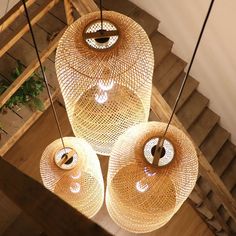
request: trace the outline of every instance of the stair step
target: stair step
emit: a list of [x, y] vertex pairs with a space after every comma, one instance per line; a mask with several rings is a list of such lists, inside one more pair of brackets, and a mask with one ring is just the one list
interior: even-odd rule
[[226, 231], [221, 230], [220, 232], [215, 232], [215, 235], [220, 236], [229, 236], [228, 233], [224, 232]]
[[209, 133], [213, 128], [219, 120], [219, 116], [207, 107], [206, 107], [202, 113], [196, 121], [196, 122], [193, 123], [188, 130], [189, 135], [190, 134], [194, 141], [197, 146], [200, 146]]
[[199, 206], [201, 205], [203, 201], [202, 200], [195, 190], [193, 190], [190, 195], [189, 198], [194, 204], [194, 205]]
[[7, 229], [2, 235], [3, 236], [21, 236], [26, 235], [35, 236], [39, 236], [43, 231], [40, 226], [39, 226], [29, 217], [22, 213], [16, 218], [16, 219]]
[[216, 173], [220, 176], [222, 175], [225, 170], [227, 171], [229, 171], [225, 169], [227, 168], [234, 157], [236, 153], [236, 148], [234, 144], [232, 144], [228, 139], [226, 142], [217, 154], [213, 161], [212, 162], [212, 166]]
[[176, 64], [179, 59], [180, 58], [175, 55], [171, 51], [161, 62], [156, 68], [155, 66], [154, 75], [154, 82], [160, 81], [162, 77], [167, 74], [170, 69]]
[[[111, 10], [122, 13], [122, 14], [129, 15], [137, 6], [131, 2], [127, 0], [117, 1], [116, 0], [114, 4], [114, 1], [108, 0], [103, 0], [102, 3], [104, 8], [108, 10]], [[95, 0], [95, 1], [99, 6], [99, 0]]]
[[200, 147], [201, 150], [209, 162], [211, 163], [214, 158], [224, 144], [230, 136], [229, 132], [223, 128], [218, 124], [217, 123], [204, 141]]
[[232, 230], [232, 236], [235, 236], [236, 234], [236, 224], [232, 218], [230, 217], [227, 223], [230, 227]]
[[[182, 83], [185, 76], [185, 74], [184, 72], [180, 74], [180, 75], [169, 88], [164, 94], [163, 96], [170, 106], [171, 107], [173, 107], [178, 94]], [[186, 82], [185, 87], [182, 94], [177, 107], [176, 112], [180, 109], [185, 102], [190, 96], [197, 87], [199, 83], [194, 78], [190, 77], [189, 77]]]
[[159, 21], [155, 18], [143, 10], [138, 7], [136, 7], [128, 16], [134, 20], [139, 24], [142, 26], [142, 27], [146, 32], [149, 36], [154, 32], [157, 31], [158, 25], [159, 25]]
[[211, 190], [211, 187], [207, 181], [206, 181], [201, 175], [197, 181], [197, 183], [200, 188], [206, 197], [208, 195]]
[[162, 60], [170, 53], [173, 44], [174, 43], [159, 32], [157, 31], [151, 35], [150, 40], [151, 41], [154, 52], [154, 56], [155, 66], [159, 65]]
[[177, 115], [179, 119], [182, 123], [185, 128], [188, 129], [199, 116], [208, 104], [209, 100], [204, 96], [196, 90], [195, 90], [189, 98], [177, 113]]
[[163, 76], [158, 82], [158, 88], [161, 94], [164, 94], [173, 83], [180, 75], [183, 71], [186, 65], [186, 63], [182, 60], [178, 60], [174, 65], [168, 72], [168, 73]]
[[233, 192], [231, 192], [233, 197], [236, 198], [236, 185], [235, 185], [232, 191]]
[[229, 191], [233, 190], [234, 185], [235, 187], [236, 181], [235, 175], [236, 171], [236, 158], [234, 158], [229, 165], [227, 169], [226, 169], [221, 177], [221, 178], [223, 181], [225, 185]]
[[208, 198], [212, 203], [215, 207], [216, 209], [220, 209], [219, 208], [221, 205], [221, 203], [218, 198], [214, 192], [210, 191], [207, 197], [208, 197]]
[[200, 205], [201, 206], [196, 207], [196, 210], [206, 217], [208, 220], [213, 219], [214, 216], [213, 215], [208, 209], [205, 205], [204, 203]]
[[13, 70], [13, 68], [16, 68], [17, 66], [17, 61], [12, 59], [12, 57], [6, 53], [7, 54], [5, 54], [1, 57], [0, 64], [0, 72], [1, 76], [3, 76], [9, 81], [11, 81], [12, 74]]
[[220, 206], [217, 211], [218, 211], [218, 212], [222, 218], [223, 218], [226, 223], [229, 218], [229, 216], [223, 205], [220, 205]]
[[207, 220], [207, 224], [211, 225], [216, 231], [221, 231], [222, 230], [222, 226], [220, 224], [216, 219], [215, 217], [211, 218], [213, 219]]
[[[49, 10], [50, 14], [54, 16], [62, 22], [66, 24], [67, 22], [66, 18], [64, 5], [64, 1], [59, 1], [59, 3], [55, 5], [52, 9]], [[42, 5], [44, 4], [45, 0], [37, 0], [36, 3], [36, 4], [41, 6]]]

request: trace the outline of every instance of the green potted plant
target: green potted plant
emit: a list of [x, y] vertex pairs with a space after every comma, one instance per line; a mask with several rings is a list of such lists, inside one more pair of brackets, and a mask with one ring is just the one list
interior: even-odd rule
[[[19, 108], [23, 105], [25, 105], [29, 106], [32, 110], [36, 110], [43, 111], [44, 109], [44, 105], [40, 98], [38, 97], [43, 90], [45, 86], [44, 81], [41, 75], [36, 72], [34, 72], [24, 83], [11, 97], [4, 105], [4, 106], [0, 108], [0, 111], [4, 113], [8, 109]], [[17, 61], [17, 66], [12, 73], [12, 75], [10, 79], [11, 81], [12, 82], [23, 73], [24, 68], [21, 62]], [[0, 87], [0, 94], [1, 94], [10, 86], [10, 82], [9, 84], [1, 82]]]

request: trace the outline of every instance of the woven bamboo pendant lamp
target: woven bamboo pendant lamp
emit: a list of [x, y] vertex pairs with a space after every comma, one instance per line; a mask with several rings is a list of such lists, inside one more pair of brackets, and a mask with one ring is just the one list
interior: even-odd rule
[[192, 143], [182, 131], [171, 125], [166, 134], [161, 156], [157, 164], [153, 164], [153, 157], [158, 140], [163, 134], [166, 128], [166, 124], [158, 122], [150, 122], [136, 125], [127, 130], [127, 132], [120, 136], [114, 146], [110, 157], [107, 180], [106, 203], [108, 211], [112, 219], [121, 227], [129, 231], [136, 233], [143, 233], [152, 231], [166, 224], [177, 211], [190, 194], [196, 182], [198, 171], [198, 161], [196, 152]]
[[118, 13], [109, 11], [103, 13], [102, 29], [101, 30], [100, 12], [91, 13], [81, 17], [68, 28], [61, 39], [58, 46], [56, 56], [56, 70], [67, 112], [75, 136], [84, 138], [90, 143], [96, 152], [105, 155], [109, 155], [112, 147], [117, 138], [128, 128], [135, 124], [142, 122], [147, 121], [149, 113], [153, 70], [154, 62], [153, 49], [146, 33], [137, 23], [128, 17]]
[[[46, 188], [50, 190], [59, 196], [83, 214], [89, 218], [93, 217], [99, 210], [103, 204], [104, 196], [104, 184], [99, 161], [97, 156], [90, 145], [84, 140], [73, 137], [65, 137], [64, 139], [65, 148], [64, 148], [60, 139], [57, 140], [52, 143], [45, 149], [40, 162], [40, 171], [43, 182]], [[67, 155], [67, 161], [65, 158], [65, 152]]]

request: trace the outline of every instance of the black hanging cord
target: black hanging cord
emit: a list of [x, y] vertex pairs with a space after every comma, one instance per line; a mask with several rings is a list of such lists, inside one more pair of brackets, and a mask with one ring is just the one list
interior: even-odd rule
[[37, 56], [38, 61], [40, 66], [41, 71], [46, 87], [47, 91], [51, 106], [52, 106], [53, 112], [53, 113], [57, 126], [60, 136], [63, 147], [65, 150], [65, 146], [62, 133], [59, 122], [56, 111], [54, 106], [52, 97], [48, 83], [45, 72], [44, 71], [41, 60], [39, 54], [38, 48], [36, 42], [32, 27], [29, 16], [25, 1], [26, 0], [22, 0], [22, 4], [23, 3], [26, 16], [28, 23], [32, 38], [34, 46]]
[[187, 71], [184, 79], [176, 99], [172, 112], [167, 125], [164, 133], [158, 144], [155, 152], [154, 157], [160, 158], [160, 155], [163, 147], [163, 143], [167, 132], [174, 115], [178, 104], [184, 89], [190, 72], [198, 49], [200, 43], [208, 20], [210, 14], [215, 0], [211, 0], [210, 6], [209, 7], [203, 24], [197, 41], [192, 57]]
[[103, 33], [103, 12], [102, 7], [103, 3], [102, 5], [102, 0], [100, 0], [99, 5], [100, 9], [100, 13], [101, 27], [101, 33]]

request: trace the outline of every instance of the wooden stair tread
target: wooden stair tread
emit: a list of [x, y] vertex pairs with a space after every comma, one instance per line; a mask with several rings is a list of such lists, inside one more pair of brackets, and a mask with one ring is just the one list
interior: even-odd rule
[[[108, 0], [103, 0], [103, 7], [108, 10], [111, 10], [122, 13], [122, 14], [129, 15], [137, 6], [131, 2], [130, 1], [126, 1], [122, 0], [123, 1], [116, 1], [114, 4], [114, 1]], [[95, 0], [95, 1], [99, 6], [99, 0]]]
[[[49, 14], [50, 14], [65, 24], [66, 24], [67, 20], [66, 22], [66, 17], [64, 7], [64, 1], [62, 1], [60, 0], [58, 4], [56, 4], [53, 8], [49, 10]], [[36, 3], [38, 5], [42, 6], [44, 4], [45, 0], [37, 0]]]
[[236, 234], [236, 224], [231, 217], [230, 217], [227, 223], [230, 227], [232, 230], [232, 236], [235, 236]]
[[227, 168], [234, 157], [236, 153], [236, 148], [234, 144], [232, 144], [228, 139], [226, 142], [217, 154], [215, 158], [214, 158], [212, 162], [212, 166], [217, 174], [220, 176], [222, 175], [224, 171], [228, 171]]
[[144, 29], [149, 36], [154, 32], [157, 31], [158, 25], [159, 25], [159, 21], [155, 18], [143, 10], [138, 7], [136, 7], [132, 12], [127, 15], [134, 20], [139, 24], [141, 25], [143, 29]]
[[12, 57], [7, 54], [4, 54], [0, 59], [0, 72], [1, 76], [3, 76], [8, 80], [10, 81], [11, 75], [13, 71], [12, 69], [17, 67], [17, 62], [16, 60], [12, 60]]
[[233, 197], [236, 198], [236, 185], [235, 185], [231, 193], [232, 193]]
[[[5, 73], [5, 68], [11, 68], [12, 72], [14, 68], [13, 66], [17, 67], [16, 66], [16, 62], [13, 58], [20, 60], [25, 66], [28, 66], [36, 57], [36, 53], [34, 47], [29, 43], [26, 41], [22, 39], [21, 39], [8, 51], [9, 57], [6, 61], [4, 61], [0, 60], [0, 64], [1, 63], [5, 65], [4, 69], [1, 73], [5, 74], [9, 74], [7, 70]], [[45, 66], [47, 78], [49, 82], [49, 84], [53, 86], [54, 88], [58, 88], [59, 84], [57, 79], [55, 69], [55, 65], [53, 62], [55, 59], [55, 55], [51, 55], [51, 60], [47, 58], [43, 64]], [[43, 41], [47, 40], [46, 39], [46, 33], [41, 31], [38, 32], [41, 32], [38, 42], [42, 40]], [[45, 46], [46, 44], [46, 42], [41, 43], [37, 43], [37, 44]], [[7, 64], [5, 63], [10, 63], [11, 67], [10, 66], [6, 66]], [[44, 40], [41, 39], [44, 38]]]
[[216, 209], [220, 209], [219, 208], [221, 205], [221, 203], [217, 197], [215, 193], [214, 195], [214, 192], [210, 191], [207, 197], [208, 197], [208, 198], [216, 208]]
[[159, 65], [162, 60], [169, 54], [172, 48], [173, 42], [160, 33], [161, 32], [155, 31], [150, 37], [150, 41], [151, 41], [154, 53], [154, 56], [155, 66]]
[[[152, 34], [153, 32], [157, 30], [159, 23], [159, 21], [155, 18], [143, 10], [141, 9], [131, 2], [122, 0], [123, 1], [116, 1], [114, 4], [114, 1], [108, 0], [104, 0], [103, 2], [103, 6], [105, 9], [112, 10], [118, 12], [119, 12], [128, 16], [134, 20], [141, 25], [148, 35]], [[94, 1], [98, 4], [99, 4], [99, 1], [97, 0]]]
[[[34, 33], [36, 40], [37, 45], [39, 52], [43, 51], [43, 49], [44, 49], [49, 45], [49, 41], [47, 40], [49, 36], [48, 36], [49, 34], [47, 33], [41, 28], [37, 25], [34, 25], [33, 28]], [[32, 40], [32, 36], [31, 36], [30, 32], [28, 32], [21, 38], [23, 39], [27, 42], [28, 42], [31, 47], [34, 47]], [[51, 55], [47, 58], [52, 60], [53, 59], [52, 55]], [[33, 52], [36, 56], [35, 51], [33, 51]]]
[[31, 218], [27, 216], [23, 213], [21, 213], [15, 220], [6, 230], [2, 235], [3, 236], [21, 236], [26, 235], [35, 236], [39, 236], [43, 231], [41, 227], [34, 222]]
[[204, 194], [206, 196], [210, 193], [211, 189], [211, 188], [207, 181], [202, 177], [200, 177], [197, 182], [197, 183], [201, 190]]
[[[183, 60], [179, 59], [178, 59], [174, 65], [168, 70], [168, 72], [157, 80], [157, 87], [161, 94], [164, 94], [167, 90], [172, 84], [179, 76], [183, 71], [186, 65], [186, 64]], [[161, 63], [159, 67], [160, 69], [161, 65]]]
[[[185, 76], [185, 73], [182, 73], [174, 82], [170, 87], [164, 94], [163, 96], [170, 106], [171, 107], [173, 107], [178, 94], [182, 83]], [[194, 78], [190, 77], [189, 77], [186, 82], [186, 84], [178, 104], [176, 111], [177, 112], [187, 100], [193, 92], [198, 86], [199, 82], [197, 82]]]
[[[23, 125], [24, 121], [22, 118], [21, 118], [11, 110], [8, 109], [7, 113], [5, 114], [0, 114], [0, 120], [4, 130], [7, 132], [8, 136], [9, 139], [16, 131], [17, 130]], [[2, 145], [2, 139], [0, 142], [0, 148]]]
[[[160, 79], [168, 73], [168, 72], [174, 65], [179, 59], [176, 55], [171, 52], [161, 61], [157, 67], [155, 67], [154, 74], [154, 83], [160, 80], [162, 80]], [[158, 89], [158, 86], [157, 87]]]
[[219, 120], [219, 116], [210, 109], [207, 106], [202, 113], [198, 118], [190, 127], [188, 130], [188, 132], [191, 136], [196, 144], [196, 145], [200, 146], [209, 133], [213, 128]]
[[229, 132], [227, 131], [218, 124], [217, 123], [204, 141], [200, 147], [201, 150], [209, 162], [213, 162], [212, 161], [216, 155], [223, 145], [227, 140], [230, 136]]
[[213, 219], [207, 220], [207, 223], [213, 227], [216, 231], [221, 231], [222, 229], [221, 225], [219, 223], [215, 218], [216, 217], [211, 218]]
[[221, 178], [223, 181], [225, 185], [228, 189], [230, 191], [232, 190], [236, 183], [236, 177], [235, 179], [236, 173], [236, 156], [235, 156], [229, 165], [227, 169], [226, 169], [221, 177]]
[[[23, 21], [20, 20], [18, 19], [22, 17], [20, 16], [13, 22], [17, 22], [19, 21], [20, 23], [16, 29], [14, 30], [16, 31], [8, 31], [8, 33], [3, 33], [5, 34], [1, 35], [0, 42], [0, 56], [10, 49], [17, 41], [20, 38], [28, 31], [28, 24], [26, 19], [25, 17]], [[31, 24], [34, 25], [43, 15], [46, 12], [56, 4], [60, 0], [51, 0], [53, 1], [48, 1], [43, 4], [39, 7], [29, 12], [31, 21]], [[32, 6], [28, 8], [30, 9]]]
[[229, 216], [227, 212], [223, 206], [224, 205], [220, 205], [220, 207], [218, 209], [219, 214], [221, 215], [223, 219], [227, 222], [227, 221], [229, 218]]
[[179, 119], [185, 128], [188, 129], [198, 117], [202, 112], [208, 104], [209, 100], [204, 96], [196, 90], [195, 90], [189, 98], [183, 105], [179, 111], [178, 110], [177, 115]]

